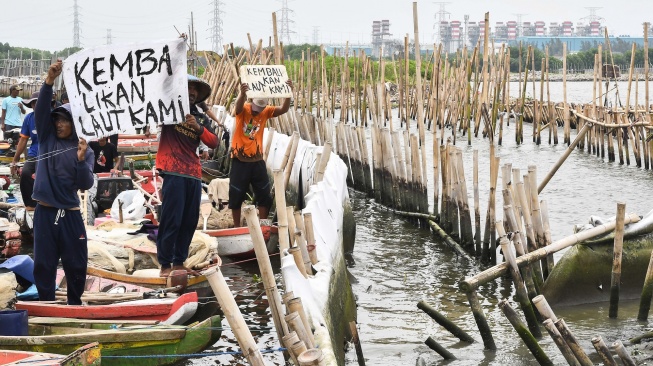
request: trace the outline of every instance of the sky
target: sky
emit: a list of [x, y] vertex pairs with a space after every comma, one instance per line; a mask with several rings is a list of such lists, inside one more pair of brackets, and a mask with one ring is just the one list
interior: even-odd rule
[[[272, 13], [276, 12], [278, 28], [281, 29], [282, 8], [287, 4], [292, 43], [313, 43], [315, 36], [320, 44], [337, 43], [364, 44], [370, 42], [373, 20], [390, 20], [390, 38], [402, 39], [407, 34], [414, 39], [413, 1], [402, 0], [223, 0], [219, 4], [221, 15], [223, 44], [232, 43], [236, 46], [248, 46], [248, 32], [255, 44], [261, 38], [266, 45], [272, 33]], [[177, 30], [186, 32], [193, 16], [199, 50], [209, 50], [213, 47], [210, 38], [215, 0], [78, 0], [81, 41], [83, 47], [107, 45], [107, 33], [110, 28], [112, 44], [120, 44], [174, 38], [178, 36]], [[618, 2], [603, 0], [483, 0], [451, 0], [444, 3], [447, 21], [464, 20], [464, 15], [469, 15], [469, 21], [482, 21], [485, 12], [490, 12], [490, 24], [515, 20], [520, 13], [522, 21], [560, 22], [567, 20], [587, 23], [588, 7], [598, 7], [596, 14], [605, 19], [601, 22], [607, 26], [611, 34], [620, 35], [643, 36], [642, 23], [646, 21], [653, 22], [653, 6], [649, 0], [626, 0]], [[32, 0], [28, 2], [15, 2], [16, 7], [4, 5], [0, 23], [0, 41], [15, 46], [57, 51], [73, 45], [73, 0]], [[442, 3], [430, 1], [417, 1], [419, 38], [421, 45], [434, 43], [434, 25]], [[6, 9], [15, 9], [14, 15], [8, 16], [13, 11]]]

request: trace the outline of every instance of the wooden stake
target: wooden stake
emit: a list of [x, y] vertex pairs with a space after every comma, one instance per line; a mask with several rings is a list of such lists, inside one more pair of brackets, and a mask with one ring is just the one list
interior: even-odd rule
[[255, 341], [252, 336], [246, 323], [230, 290], [221, 272], [219, 267], [212, 267], [203, 272], [217, 299], [228, 323], [238, 342], [240, 347], [248, 361], [251, 365], [260, 366], [264, 366], [265, 363]]
[[653, 296], [653, 250], [650, 257], [650, 258], [648, 267], [645, 278], [641, 296], [638, 316], [638, 320], [643, 321], [647, 320], [651, 304], [651, 299]]
[[319, 349], [309, 349], [302, 353], [298, 358], [299, 366], [326, 366], [326, 362], [324, 360], [323, 352]]
[[352, 336], [352, 341], [354, 344], [356, 352], [358, 362], [359, 366], [365, 366], [365, 360], [360, 342], [358, 334], [358, 331], [357, 326], [355, 321], [350, 321], [349, 324], [350, 332]]
[[533, 335], [529, 331], [527, 327], [521, 322], [517, 313], [508, 303], [505, 299], [500, 301], [499, 306], [502, 311], [520, 337], [529, 349], [540, 365], [554, 365], [553, 363], [544, 352]]
[[296, 332], [300, 340], [304, 342], [309, 349], [315, 347], [311, 337], [309, 335], [310, 330], [305, 329], [304, 324], [301, 319], [299, 313], [293, 312], [289, 314], [284, 318], [287, 323], [290, 330]]
[[[532, 306], [529, 300], [523, 280], [516, 262], [515, 255], [512, 250], [514, 250], [509, 245], [510, 243], [505, 235], [500, 237], [500, 242], [503, 254], [506, 261], [510, 266], [510, 271], [516, 291], [518, 301], [527, 321], [531, 335], [540, 338], [541, 336], [541, 332]], [[502, 221], [497, 221], [496, 225], [497, 229], [502, 228]]]
[[474, 339], [468, 334], [438, 311], [423, 300], [417, 303], [417, 307], [422, 310], [434, 320], [463, 342], [473, 343]]
[[625, 209], [625, 203], [618, 202], [617, 207], [616, 224], [615, 233], [613, 255], [613, 261], [611, 281], [609, 316], [611, 318], [616, 318], [618, 314], [619, 301], [619, 297], [621, 277], [622, 252], [623, 246], [624, 227]]
[[431, 337], [428, 337], [425, 343], [428, 347], [435, 351], [446, 360], [453, 360], [457, 358], [447, 350]]
[[286, 304], [289, 314], [296, 312], [298, 313], [306, 331], [307, 335], [313, 344], [315, 344], [313, 333], [307, 316], [304, 308], [302, 304], [301, 298], [297, 297], [287, 300]]
[[613, 348], [618, 355], [622, 362], [625, 366], [635, 366], [636, 364], [628, 352], [625, 348], [623, 344], [620, 340], [616, 340], [612, 345]]
[[492, 350], [496, 350], [496, 346], [493, 338], [491, 330], [489, 326], [486, 318], [481, 306], [475, 289], [469, 289], [466, 293], [468, 300], [471, 309], [476, 322], [484, 344], [485, 349]]
[[543, 323], [544, 326], [569, 365], [572, 366], [580, 366], [575, 356], [569, 346], [562, 337], [560, 333], [553, 323], [552, 319], [546, 319]]
[[[279, 339], [284, 335], [288, 333], [288, 327], [282, 316], [281, 298], [279, 294], [274, 275], [261, 229], [259, 220], [254, 205], [248, 205], [242, 209], [247, 221], [248, 228], [254, 244], [254, 248], [259, 266], [262, 280], [265, 286], [266, 293], [275, 326]], [[277, 210], [279, 212], [284, 210]]]
[[591, 342], [603, 362], [603, 365], [608, 366], [617, 366], [616, 362], [612, 356], [607, 346], [601, 337], [597, 335], [597, 337], [592, 338]]
[[592, 366], [594, 365], [578, 342], [575, 336], [571, 332], [565, 323], [564, 319], [560, 319], [554, 323], [561, 335], [576, 357], [576, 358], [582, 366]]

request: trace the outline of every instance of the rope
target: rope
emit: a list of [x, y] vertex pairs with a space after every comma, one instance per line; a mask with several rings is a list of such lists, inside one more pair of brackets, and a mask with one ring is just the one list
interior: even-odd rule
[[[102, 355], [102, 358], [113, 359], [119, 359], [142, 358], [193, 358], [215, 356], [228, 355], [232, 355], [245, 354], [241, 351], [226, 351], [222, 352], [213, 352], [201, 353], [183, 354], [161, 355], [120, 355], [108, 356]], [[262, 353], [266, 353], [281, 352], [288, 350], [286, 348], [280, 347], [279, 348], [267, 349], [258, 350]]]

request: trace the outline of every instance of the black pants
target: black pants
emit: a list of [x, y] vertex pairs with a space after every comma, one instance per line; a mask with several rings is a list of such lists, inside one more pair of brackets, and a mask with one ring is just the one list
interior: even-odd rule
[[66, 210], [49, 207], [37, 204], [34, 216], [34, 273], [35, 283], [41, 301], [55, 301], [55, 287], [57, 267], [60, 257], [66, 277], [67, 287], [67, 304], [72, 305], [82, 305], [81, 298], [85, 288], [88, 254], [86, 232], [80, 210]]
[[34, 185], [34, 180], [33, 175], [36, 170], [36, 157], [28, 157], [29, 160], [26, 161], [21, 171], [20, 180], [20, 189], [23, 202], [26, 207], [36, 208], [36, 202], [32, 198], [33, 189]]
[[156, 242], [157, 248], [157, 258], [162, 267], [170, 267], [170, 265], [182, 265], [187, 258], [190, 244], [198, 223], [202, 188], [200, 180], [187, 177], [165, 174], [162, 188], [162, 199], [161, 212], [159, 220], [159, 229]]
[[261, 206], [270, 208], [272, 204], [272, 199], [270, 193], [271, 185], [270, 180], [267, 174], [266, 164], [264, 160], [253, 162], [243, 162], [233, 157], [231, 169], [229, 175], [229, 209], [240, 209], [248, 191], [250, 183], [253, 189], [256, 206]]

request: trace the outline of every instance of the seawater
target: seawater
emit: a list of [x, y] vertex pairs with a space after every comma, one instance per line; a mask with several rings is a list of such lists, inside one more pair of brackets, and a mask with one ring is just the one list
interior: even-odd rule
[[[481, 287], [478, 294], [497, 346], [497, 351], [485, 350], [465, 295], [458, 288], [459, 281], [482, 271], [486, 266], [466, 262], [456, 257], [452, 250], [425, 229], [420, 229], [363, 194], [349, 190], [357, 226], [355, 250], [348, 257], [348, 266], [358, 306], [358, 323], [361, 342], [367, 365], [538, 365], [497, 306], [499, 300], [506, 299], [517, 309], [511, 280], [504, 276]], [[653, 188], [653, 172], [640, 168], [612, 163], [583, 151], [575, 150], [539, 196], [548, 202], [552, 238], [556, 240], [572, 234], [573, 224], [587, 223], [591, 214], [607, 218], [615, 214], [617, 202], [626, 202], [626, 211], [643, 215], [653, 208], [649, 195]], [[608, 303], [554, 309], [556, 314], [564, 319], [595, 363], [601, 362], [589, 341], [600, 334], [608, 345], [618, 339], [624, 341], [647, 330], [649, 324], [636, 322], [638, 302], [621, 301], [618, 320], [608, 319]], [[255, 283], [252, 278], [259, 273], [255, 262], [222, 268], [245, 318], [254, 329], [253, 334], [261, 349], [275, 349], [278, 345], [262, 285]], [[562, 143], [561, 128], [558, 146], [546, 143], [547, 132], [543, 132], [541, 145], [535, 145], [530, 136], [532, 125], [525, 123], [525, 143], [516, 146], [513, 120], [510, 125], [504, 129], [503, 145], [495, 148], [502, 164], [508, 163], [526, 173], [528, 165], [538, 166], [538, 183], [555, 163], [566, 148]], [[489, 144], [486, 138], [473, 138], [471, 147], [467, 145], [467, 138], [458, 135], [457, 146], [462, 149], [471, 207], [473, 211], [472, 170], [472, 153], [477, 148], [479, 152], [480, 207], [483, 228], [489, 190]], [[473, 345], [460, 342], [416, 307], [419, 300], [425, 300], [469, 333], [476, 341]], [[592, 82], [568, 83], [568, 101], [589, 103], [592, 98]], [[225, 354], [186, 361], [187, 365], [246, 364], [242, 356]], [[208, 353], [240, 350], [232, 333], [226, 328], [221, 339]], [[430, 335], [458, 358], [453, 361], [445, 361], [423, 343]], [[567, 364], [544, 330], [544, 336], [539, 342], [555, 365]], [[428, 186], [430, 203], [433, 195], [432, 153], [427, 153]], [[562, 101], [562, 83], [551, 83], [551, 101]], [[280, 351], [263, 354], [267, 362], [278, 365], [284, 364]], [[346, 365], [358, 365], [356, 355], [352, 347], [346, 355]], [[426, 131], [426, 146], [432, 146], [432, 132]], [[495, 207], [502, 207], [503, 201], [499, 190]], [[625, 83], [619, 83], [623, 103], [625, 99]], [[395, 110], [393, 128], [400, 128]], [[515, 81], [511, 86], [511, 95], [518, 89]], [[627, 347], [633, 354], [642, 347]], [[643, 103], [642, 82], [638, 99]], [[417, 129], [413, 120], [410, 131], [416, 133]], [[273, 268], [278, 269], [278, 262], [273, 256]], [[451, 130], [446, 128], [445, 137], [450, 136]], [[500, 174], [497, 187], [502, 184]], [[225, 319], [222, 326], [229, 327]]]

